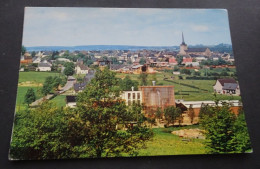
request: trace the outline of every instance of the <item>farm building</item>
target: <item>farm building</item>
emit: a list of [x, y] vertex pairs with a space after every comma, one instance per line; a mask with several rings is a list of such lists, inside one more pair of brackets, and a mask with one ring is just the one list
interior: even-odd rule
[[239, 85], [236, 81], [235, 79], [218, 79], [213, 87], [214, 91], [219, 94], [225, 94], [236, 95], [240, 95], [240, 90]]

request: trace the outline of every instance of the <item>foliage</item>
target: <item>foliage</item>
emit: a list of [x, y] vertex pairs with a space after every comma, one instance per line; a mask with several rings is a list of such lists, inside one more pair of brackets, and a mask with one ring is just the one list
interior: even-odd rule
[[193, 110], [192, 106], [191, 104], [188, 110], [188, 116], [189, 116], [191, 120], [191, 124], [193, 124], [193, 122], [195, 115], [194, 108]]
[[185, 74], [190, 75], [191, 73], [192, 72], [188, 69], [181, 69], [180, 73], [181, 72], [183, 74]]
[[147, 86], [148, 82], [147, 78], [148, 76], [149, 75], [145, 73], [141, 73], [139, 76], [140, 84], [142, 86]]
[[163, 113], [162, 109], [158, 107], [155, 113], [155, 117], [158, 119], [162, 119], [163, 115]]
[[144, 65], [146, 63], [146, 59], [142, 57], [139, 62], [139, 64]]
[[70, 156], [70, 152], [67, 152], [69, 146], [65, 140], [62, 136], [65, 136], [64, 132], [66, 132], [66, 124], [61, 109], [57, 108], [52, 104], [45, 102], [38, 108], [25, 111], [18, 115], [16, 115], [16, 119], [15, 124], [11, 145], [10, 152], [10, 157], [14, 159], [36, 159], [67, 158]]
[[72, 76], [74, 74], [75, 70], [74, 71], [75, 66], [74, 65], [72, 62], [69, 62], [65, 64], [64, 74], [67, 76]]
[[200, 76], [202, 74], [199, 72], [194, 72], [195, 77], [196, 76]]
[[180, 118], [182, 114], [181, 110], [179, 109], [181, 108], [177, 108], [173, 106], [169, 106], [165, 108], [164, 111], [165, 120], [167, 121], [167, 126], [171, 125], [169, 124], [174, 124], [175, 120], [177, 120], [177, 118]]
[[26, 50], [25, 46], [22, 45], [21, 49], [21, 53], [23, 56], [26, 52]]
[[57, 90], [59, 85], [62, 84], [62, 80], [63, 81], [60, 77], [54, 76], [55, 77], [49, 76], [45, 79], [44, 85], [43, 83], [42, 94], [45, 95], [46, 95]]
[[33, 88], [29, 88], [26, 93], [24, 98], [24, 102], [29, 105], [30, 104], [36, 100], [36, 96], [34, 91]]
[[179, 71], [179, 67], [178, 66], [174, 66], [173, 72], [174, 71]]
[[248, 134], [246, 125], [243, 114], [236, 117], [234, 113], [231, 112], [229, 105], [222, 103], [224, 105], [221, 107], [217, 106], [213, 107], [204, 107], [204, 112], [207, 108], [207, 114], [205, 111], [201, 118], [201, 125], [206, 131], [205, 133], [207, 142], [206, 143], [207, 148], [210, 153], [225, 153], [244, 152], [250, 148], [250, 142]]
[[[142, 148], [147, 140], [150, 140], [152, 136], [151, 130], [140, 124], [134, 126], [130, 123], [135, 117], [140, 115], [140, 110], [135, 112], [133, 108], [129, 112], [124, 101], [118, 97], [121, 91], [116, 86], [118, 86], [118, 80], [115, 76], [115, 73], [110, 71], [105, 67], [104, 71], [97, 70], [95, 77], [91, 81], [83, 92], [78, 95], [77, 107], [76, 112], [83, 125], [81, 125], [74, 131], [76, 140], [81, 139], [77, 137], [83, 137], [84, 144], [88, 146], [90, 154], [89, 155], [90, 157], [119, 156], [123, 153], [127, 153], [130, 155], [136, 155], [138, 149]], [[125, 126], [128, 130], [118, 130], [117, 126], [121, 124]], [[76, 133], [78, 133], [85, 133], [82, 135]], [[75, 121], [75, 125], [79, 123]]]
[[179, 55], [177, 55], [176, 58], [178, 65], [181, 65], [183, 61], [183, 56]]
[[134, 88], [134, 90], [138, 90], [138, 82], [133, 80], [131, 80], [130, 76], [127, 75], [125, 78], [119, 81], [119, 86], [121, 90], [126, 91], [131, 91], [132, 85]]

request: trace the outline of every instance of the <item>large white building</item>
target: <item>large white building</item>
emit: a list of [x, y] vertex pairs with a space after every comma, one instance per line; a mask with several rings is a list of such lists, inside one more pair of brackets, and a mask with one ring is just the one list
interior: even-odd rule
[[134, 102], [140, 104], [142, 103], [142, 95], [141, 91], [134, 91], [134, 89], [132, 86], [132, 91], [124, 91], [121, 96], [121, 97], [124, 101], [125, 99], [126, 105], [130, 105]]

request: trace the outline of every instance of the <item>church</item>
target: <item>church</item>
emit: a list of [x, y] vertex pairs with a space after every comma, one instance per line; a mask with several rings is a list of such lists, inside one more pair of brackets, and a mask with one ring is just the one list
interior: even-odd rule
[[204, 56], [209, 57], [211, 56], [211, 52], [209, 48], [205, 47], [201, 48], [188, 48], [188, 47], [184, 40], [184, 36], [182, 32], [182, 43], [180, 44], [180, 48], [179, 55], [187, 56], [188, 55], [189, 57]]

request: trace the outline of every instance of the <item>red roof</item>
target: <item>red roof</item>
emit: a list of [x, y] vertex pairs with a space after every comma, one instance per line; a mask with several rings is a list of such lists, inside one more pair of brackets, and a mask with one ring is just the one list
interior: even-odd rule
[[183, 63], [190, 62], [192, 62], [192, 58], [183, 58]]
[[173, 57], [169, 59], [169, 63], [177, 63], [176, 59]]

